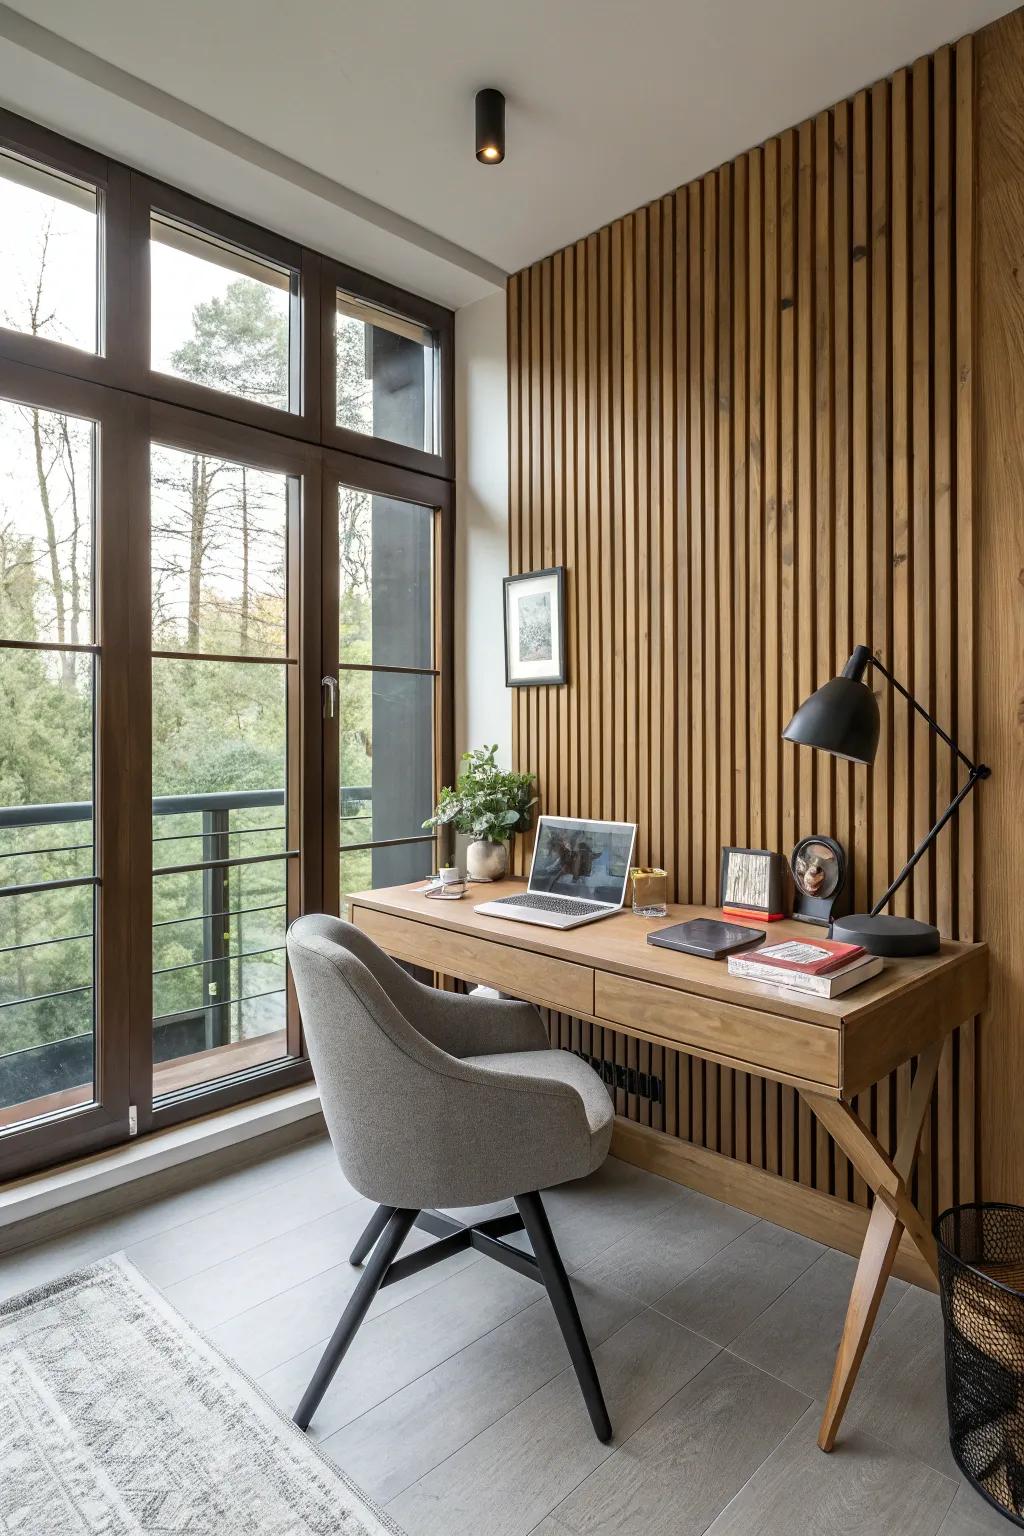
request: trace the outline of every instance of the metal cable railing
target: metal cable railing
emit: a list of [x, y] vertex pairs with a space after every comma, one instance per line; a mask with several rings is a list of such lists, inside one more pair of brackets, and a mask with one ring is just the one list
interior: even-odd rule
[[[260, 851], [246, 856], [238, 839], [286, 833], [286, 826], [276, 817], [267, 825], [231, 827], [232, 813], [285, 806], [285, 789], [265, 789], [153, 797], [153, 817], [198, 816], [197, 830], [154, 836], [154, 843], [186, 843], [200, 839], [203, 857], [191, 864], [153, 867], [154, 878], [192, 872], [202, 879], [202, 911], [155, 918], [154, 935], [190, 924], [202, 924], [201, 958], [174, 965], [153, 965], [154, 979], [194, 971], [200, 979], [202, 1002], [193, 1007], [159, 1010], [154, 1015], [156, 1059], [168, 1060], [230, 1043], [232, 1010], [282, 994], [284, 986], [268, 988], [266, 970], [284, 950], [284, 942], [246, 949], [241, 934], [242, 918], [286, 912], [286, 901], [267, 900], [269, 892], [251, 893], [258, 899], [247, 904], [234, 871], [295, 858], [295, 850]], [[79, 1031], [0, 1052], [0, 1109], [90, 1080], [92, 1069], [92, 1031]], [[80, 826], [93, 820], [92, 801], [0, 807], [0, 833], [49, 826]], [[91, 991], [91, 981], [81, 986], [49, 986], [26, 995], [0, 998], [4, 1015], [33, 1004], [40, 1008]], [[93, 938], [75, 928], [70, 934], [0, 943], [0, 966], [19, 963], [29, 951]], [[71, 878], [60, 877], [0, 885], [0, 897], [42, 893], [97, 884], [92, 872]], [[0, 848], [0, 868], [7, 859], [46, 858], [86, 852], [93, 844], [79, 839], [63, 846], [48, 838], [45, 847]], [[339, 810], [343, 817], [362, 820], [372, 814], [371, 786], [346, 786], [341, 790]], [[250, 983], [256, 990], [247, 995], [242, 979], [242, 962], [257, 963]], [[8, 933], [0, 901], [0, 936]]]

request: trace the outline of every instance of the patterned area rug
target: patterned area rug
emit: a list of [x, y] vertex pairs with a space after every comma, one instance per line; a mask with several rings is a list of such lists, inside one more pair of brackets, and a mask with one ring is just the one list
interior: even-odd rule
[[385, 1536], [402, 1536], [397, 1525], [375, 1507], [233, 1366], [176, 1313], [125, 1258], [115, 1257], [0, 1305], [0, 1531], [25, 1536]]

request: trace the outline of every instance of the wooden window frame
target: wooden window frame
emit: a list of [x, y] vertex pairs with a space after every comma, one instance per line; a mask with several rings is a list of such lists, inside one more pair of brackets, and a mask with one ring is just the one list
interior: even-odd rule
[[[102, 938], [96, 942], [96, 1104], [0, 1134], [0, 1182], [126, 1141], [132, 1104], [143, 1134], [307, 1080], [311, 1077], [289, 973], [287, 1021], [288, 1059], [199, 1086], [152, 1105], [151, 641], [149, 521], [136, 513], [149, 504], [149, 448], [154, 440], [302, 477], [303, 501], [289, 521], [289, 628], [289, 650], [298, 660], [288, 706], [299, 714], [289, 733], [289, 814], [301, 852], [289, 877], [289, 904], [294, 912], [331, 909], [325, 852], [325, 754], [320, 683], [330, 657], [327, 620], [337, 599], [337, 562], [321, 570], [326, 525], [335, 525], [337, 482], [435, 508], [435, 780], [450, 779], [453, 765], [454, 409], [453, 314], [0, 109], [0, 146], [95, 187], [101, 200], [101, 262], [98, 287], [103, 346], [95, 353], [0, 327], [0, 394], [51, 410], [87, 416], [101, 423], [97, 532], [97, 639], [103, 655], [97, 701], [96, 847], [103, 850]], [[149, 218], [155, 210], [299, 273], [299, 409], [280, 410], [154, 371], [150, 366]], [[431, 454], [338, 428], [335, 422], [334, 320], [337, 288], [428, 326], [437, 337], [439, 360], [439, 453]]]

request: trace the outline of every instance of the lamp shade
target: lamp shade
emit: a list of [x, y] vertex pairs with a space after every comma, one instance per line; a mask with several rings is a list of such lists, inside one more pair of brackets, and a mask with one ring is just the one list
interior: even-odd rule
[[785, 740], [822, 750], [841, 758], [868, 765], [874, 761], [880, 735], [880, 717], [876, 697], [861, 678], [871, 656], [866, 647], [858, 646], [843, 672], [820, 687], [800, 706], [783, 733]]

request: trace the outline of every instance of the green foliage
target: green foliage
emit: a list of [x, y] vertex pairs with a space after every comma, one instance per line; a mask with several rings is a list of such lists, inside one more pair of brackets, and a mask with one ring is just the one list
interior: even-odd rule
[[228, 285], [223, 295], [197, 305], [193, 312], [193, 337], [172, 354], [172, 367], [183, 377], [230, 394], [281, 408], [288, 406], [288, 311], [274, 306], [271, 289], [263, 283], [240, 277]]
[[463, 767], [454, 787], [443, 787], [434, 815], [422, 824], [425, 828], [452, 827], [455, 831], [492, 842], [504, 842], [515, 833], [529, 829], [537, 797], [530, 792], [536, 775], [501, 770], [496, 763], [497, 745], [479, 748], [461, 755]]

